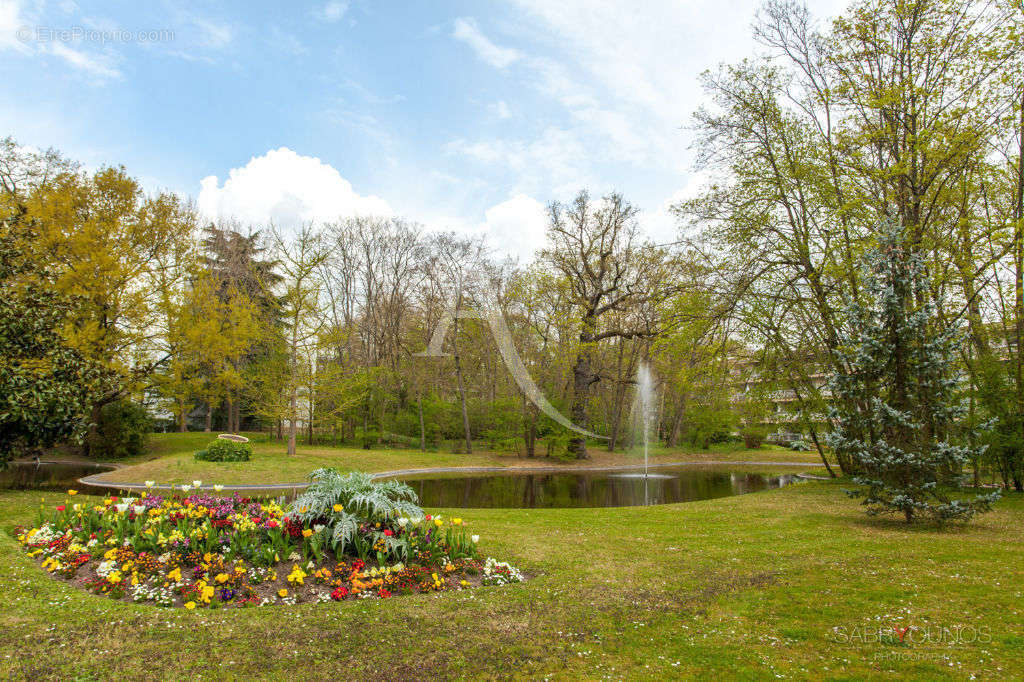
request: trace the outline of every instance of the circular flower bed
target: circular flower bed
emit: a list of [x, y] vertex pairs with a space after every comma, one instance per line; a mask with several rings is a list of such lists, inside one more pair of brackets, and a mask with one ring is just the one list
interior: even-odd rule
[[201, 491], [200, 481], [171, 496], [145, 493], [136, 498], [110, 496], [97, 503], [77, 502], [72, 489], [66, 502], [48, 510], [41, 508], [35, 527], [16, 530], [17, 540], [50, 574], [96, 593], [119, 599], [192, 609], [335, 601], [465, 589], [483, 585], [502, 585], [523, 580], [522, 573], [508, 564], [478, 554], [479, 537], [468, 532], [464, 520], [424, 514], [415, 504], [415, 496], [409, 487], [395, 481], [378, 483], [365, 474], [342, 475], [332, 470], [317, 470], [311, 488], [286, 508], [276, 501], [238, 496], [224, 497]]

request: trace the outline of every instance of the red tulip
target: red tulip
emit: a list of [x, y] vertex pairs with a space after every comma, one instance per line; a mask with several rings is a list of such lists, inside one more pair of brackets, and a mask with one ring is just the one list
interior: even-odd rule
[[65, 506], [63, 505], [58, 505], [56, 508], [57, 511], [61, 512], [65, 511]]

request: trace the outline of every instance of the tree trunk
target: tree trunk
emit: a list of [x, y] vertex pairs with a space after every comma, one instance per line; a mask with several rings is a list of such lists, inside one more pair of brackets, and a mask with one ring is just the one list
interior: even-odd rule
[[207, 404], [207, 408], [206, 419], [205, 425], [204, 432], [212, 432], [212, 423], [213, 409], [211, 404]]
[[667, 441], [668, 447], [676, 447], [685, 411], [685, 398], [680, 395], [679, 403], [674, 416], [671, 429]]
[[308, 404], [307, 445], [314, 445], [314, 428], [315, 406], [312, 389], [309, 389]]
[[826, 468], [831, 478], [837, 478], [828, 461], [818, 438], [816, 430], [813, 426], [809, 426], [809, 431], [813, 442], [818, 452], [820, 457]]
[[454, 325], [453, 340], [454, 362], [457, 378], [457, 382], [460, 398], [466, 449], [466, 454], [472, 454], [472, 449], [470, 426], [467, 408], [465, 388], [461, 368], [460, 357], [458, 347], [458, 323], [456, 318]]
[[466, 453], [471, 455], [472, 451], [471, 434], [466, 401], [466, 397], [459, 355], [457, 352], [454, 356], [454, 362], [456, 371], [458, 388], [460, 397], [462, 417], [465, 439]]
[[[585, 345], [580, 348], [573, 370], [573, 396], [570, 414], [572, 422], [578, 426], [585, 427], [587, 423], [587, 410], [590, 394], [590, 386], [596, 382], [592, 370], [592, 360], [589, 349]], [[568, 443], [568, 451], [580, 460], [589, 458], [586, 447], [586, 439], [581, 435], [571, 437]], [[589, 341], [581, 334], [581, 343], [585, 344]]]
[[524, 449], [526, 457], [531, 458], [535, 457], [536, 423], [530, 409], [525, 392], [522, 396], [524, 436]]
[[293, 389], [290, 396], [290, 409], [288, 421], [289, 423], [288, 433], [287, 454], [293, 457], [296, 453], [296, 435], [297, 431], [296, 418], [298, 408], [297, 403], [297, 390]]
[[426, 449], [425, 427], [422, 402], [422, 397], [421, 393], [418, 397], [418, 411], [420, 430], [420, 448], [425, 453]]
[[235, 433], [233, 421], [233, 403], [231, 395], [229, 391], [226, 398], [226, 431], [229, 433]]
[[179, 403], [179, 417], [178, 422], [179, 432], [183, 433], [187, 432], [187, 418], [188, 412], [185, 401], [181, 400]]

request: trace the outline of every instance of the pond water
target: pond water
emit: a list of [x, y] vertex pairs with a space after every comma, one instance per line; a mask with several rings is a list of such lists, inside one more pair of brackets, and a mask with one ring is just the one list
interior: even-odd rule
[[800, 480], [797, 476], [789, 474], [738, 472], [719, 469], [684, 467], [660, 467], [645, 479], [642, 472], [602, 471], [575, 472], [511, 473], [408, 479], [404, 480], [417, 492], [422, 507], [483, 508], [538, 508], [613, 507], [673, 503], [717, 498], [777, 488]]
[[38, 463], [32, 462], [11, 462], [6, 470], [0, 471], [0, 489], [23, 489], [62, 490], [73, 488], [85, 492], [98, 492], [102, 494], [106, 490], [99, 488], [92, 489], [79, 483], [78, 478], [112, 470], [112, 466], [92, 463], [42, 461]]

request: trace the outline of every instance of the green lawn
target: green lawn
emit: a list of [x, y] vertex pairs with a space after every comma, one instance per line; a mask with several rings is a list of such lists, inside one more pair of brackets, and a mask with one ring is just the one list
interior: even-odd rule
[[[287, 679], [407, 679], [543, 677], [566, 679], [703, 677], [742, 678], [862, 679], [871, 677], [1020, 679], [1024, 624], [1024, 499], [1013, 495], [970, 526], [942, 531], [867, 518], [842, 492], [843, 483], [813, 482], [744, 496], [647, 508], [551, 510], [465, 510], [460, 513], [482, 537], [483, 552], [513, 561], [533, 577], [523, 585], [393, 599], [228, 611], [174, 611], [110, 601], [50, 580], [6, 533], [0, 539], [0, 679], [252, 678]], [[32, 521], [39, 493], [0, 493], [2, 527]], [[928, 628], [909, 646], [871, 640], [894, 625]], [[62, 495], [48, 494], [48, 505], [64, 499]]]
[[[264, 434], [249, 434], [254, 440], [254, 458], [248, 462], [219, 463], [194, 460], [193, 453], [207, 444], [215, 436], [205, 433], [153, 434], [147, 454], [124, 462], [127, 466], [103, 475], [100, 479], [115, 482], [138, 482], [153, 480], [159, 483], [183, 483], [198, 479], [208, 483], [234, 484], [253, 483], [289, 483], [305, 481], [313, 469], [330, 466], [345, 470], [378, 471], [432, 467], [475, 466], [568, 466], [572, 464], [542, 457], [532, 459], [505, 453], [479, 452], [469, 455], [401, 449], [365, 449], [299, 445], [296, 456], [287, 457], [284, 443], [268, 440]], [[651, 462], [728, 460], [746, 460], [814, 463], [821, 461], [814, 452], [795, 452], [781, 448], [765, 447], [756, 451], [720, 446], [704, 451], [657, 447], [651, 454]], [[595, 448], [587, 465], [637, 464], [642, 462], [642, 453], [611, 453]]]

